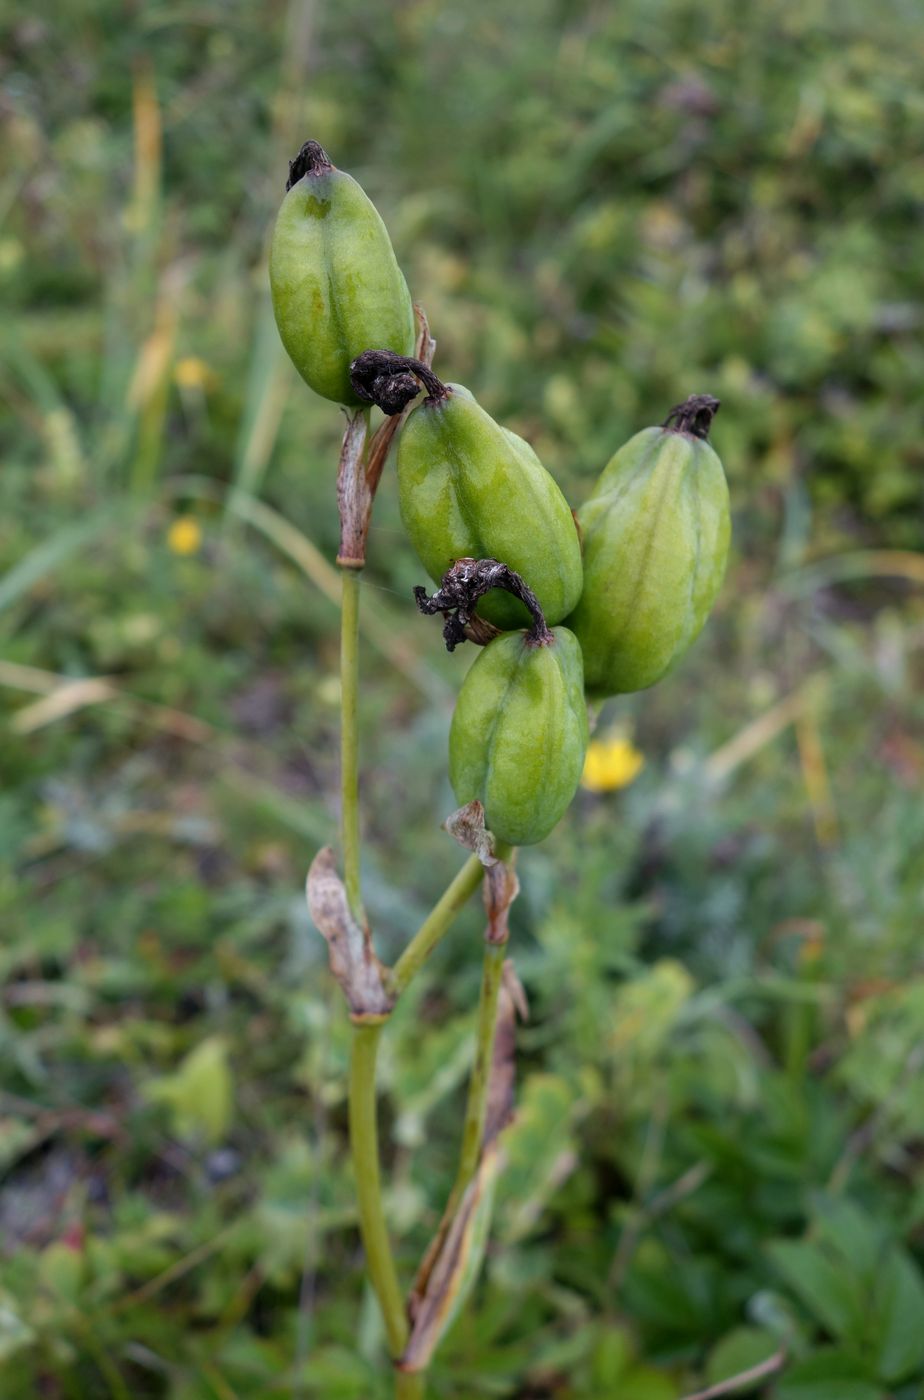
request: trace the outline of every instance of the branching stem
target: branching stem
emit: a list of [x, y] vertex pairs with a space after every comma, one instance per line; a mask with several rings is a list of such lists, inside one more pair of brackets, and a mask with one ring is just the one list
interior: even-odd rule
[[471, 855], [437, 902], [392, 969], [386, 980], [389, 990], [397, 997], [403, 992], [444, 934], [459, 911], [479, 886], [483, 875], [483, 867], [477, 856]]

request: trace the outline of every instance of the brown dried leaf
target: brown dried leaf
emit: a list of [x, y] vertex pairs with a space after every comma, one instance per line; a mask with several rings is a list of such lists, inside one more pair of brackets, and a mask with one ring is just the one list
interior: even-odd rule
[[415, 351], [416, 357], [428, 367], [432, 366], [436, 348], [436, 341], [431, 334], [428, 320], [423, 307], [415, 301], [414, 310], [418, 332]]
[[311, 864], [306, 883], [306, 894], [311, 919], [328, 944], [331, 971], [343, 989], [353, 1020], [364, 1020], [387, 1016], [395, 1002], [385, 989], [384, 970], [373, 950], [368, 926], [360, 926], [350, 911], [345, 888], [337, 872], [333, 848], [323, 847]]
[[525, 1022], [529, 1019], [529, 1005], [525, 990], [516, 972], [513, 960], [509, 958], [504, 962], [503, 973], [503, 984], [505, 990], [512, 1000], [516, 1013], [520, 1021]]
[[486, 868], [483, 886], [483, 897], [488, 919], [485, 937], [487, 943], [497, 945], [505, 944], [509, 937], [509, 909], [520, 888], [512, 862], [496, 861]]
[[487, 1242], [496, 1182], [503, 1161], [500, 1147], [496, 1144], [483, 1154], [478, 1170], [464, 1194], [446, 1230], [438, 1253], [432, 1262], [425, 1290], [416, 1302], [410, 1337], [397, 1369], [413, 1372], [426, 1369], [437, 1346], [456, 1318], [478, 1276]]
[[486, 1151], [513, 1116], [515, 1080], [515, 1040], [517, 1015], [523, 1020], [527, 1019], [528, 1009], [524, 991], [515, 971], [513, 961], [507, 958], [503, 968], [503, 980], [499, 994], [493, 1055], [488, 1087], [484, 1134], [482, 1152]]
[[443, 828], [461, 845], [475, 854], [487, 869], [498, 863], [494, 853], [494, 835], [485, 828], [484, 807], [480, 800], [476, 799], [454, 811], [443, 822]]
[[337, 491], [341, 528], [341, 535], [337, 561], [342, 567], [362, 568], [365, 561], [365, 543], [372, 506], [373, 493], [367, 479], [364, 457], [368, 422], [367, 411], [358, 409], [348, 416], [340, 454], [337, 481]]
[[479, 646], [485, 646], [492, 640], [501, 635], [501, 630], [485, 619], [476, 614], [465, 624], [464, 630], [466, 638]]
[[[338, 563], [345, 567], [361, 569], [364, 565], [367, 538], [375, 495], [392, 442], [413, 405], [408, 405], [400, 415], [386, 418], [372, 438], [366, 460], [364, 454], [367, 425], [367, 412], [361, 408], [349, 421], [343, 444], [338, 475], [338, 500], [340, 512], [341, 534]], [[418, 330], [416, 357], [427, 366], [431, 366], [436, 343], [430, 335], [428, 322], [423, 309], [415, 302], [414, 307]]]
[[85, 707], [110, 701], [118, 694], [117, 687], [105, 677], [87, 677], [64, 682], [50, 693], [20, 709], [13, 717], [10, 723], [11, 730], [20, 735], [26, 735], [68, 716]]

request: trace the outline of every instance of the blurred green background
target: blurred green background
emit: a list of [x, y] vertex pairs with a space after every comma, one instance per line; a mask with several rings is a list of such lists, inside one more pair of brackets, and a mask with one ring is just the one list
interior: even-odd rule
[[[645, 765], [583, 792], [555, 837], [523, 854], [511, 945], [532, 1009], [520, 1036], [519, 1113], [483, 1283], [438, 1359], [433, 1395], [672, 1400], [775, 1355], [786, 1365], [751, 1391], [784, 1400], [919, 1400], [924, 1392], [924, 687], [924, 424], [924, 17], [911, 0], [796, 0], [751, 8], [726, 0], [531, 1], [86, 4], [8, 5], [3, 12], [0, 390], [0, 923], [0, 1390], [5, 1397], [384, 1398], [382, 1330], [363, 1280], [345, 1146], [346, 1016], [300, 894], [307, 863], [337, 827], [337, 640], [334, 473], [341, 417], [300, 383], [279, 350], [267, 298], [266, 241], [292, 153], [312, 135], [376, 200], [439, 343], [436, 366], [534, 444], [576, 505], [621, 441], [694, 390], [723, 400], [712, 438], [728, 469], [735, 516], [734, 558], [716, 614], [683, 665], [654, 691], [608, 703], [600, 742], [635, 746]], [[363, 587], [363, 788], [367, 899], [383, 955], [394, 957], [462, 858], [438, 825], [453, 804], [444, 769], [452, 695], [470, 658], [442, 653], [438, 626], [415, 615], [409, 591], [423, 576], [402, 537], [391, 470], [380, 493]], [[452, 1177], [479, 976], [480, 917], [473, 905], [402, 1003], [385, 1038], [382, 1067], [390, 1210], [407, 1278], [435, 1226]]]

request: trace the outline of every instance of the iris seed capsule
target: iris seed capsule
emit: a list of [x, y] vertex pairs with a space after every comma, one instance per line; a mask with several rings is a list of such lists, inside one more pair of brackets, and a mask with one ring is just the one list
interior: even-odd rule
[[270, 280], [273, 306], [280, 337], [298, 372], [319, 396], [353, 407], [361, 402], [350, 381], [350, 362], [369, 346], [381, 346], [406, 355], [414, 353], [415, 323], [411, 298], [382, 219], [360, 185], [351, 176], [333, 166], [322, 146], [309, 140], [291, 164], [287, 192], [275, 223], [270, 256]]
[[500, 840], [515, 846], [537, 843], [550, 833], [571, 803], [581, 778], [588, 740], [588, 723], [583, 687], [583, 667], [579, 643], [566, 627], [554, 627], [545, 642], [532, 642], [529, 633], [518, 631], [498, 636], [481, 651], [462, 683], [450, 730], [450, 779], [460, 806], [478, 798], [484, 806], [486, 827]]
[[[503, 561], [535, 591], [549, 625], [560, 622], [577, 603], [582, 585], [580, 542], [572, 513], [559, 487], [527, 443], [495, 422], [465, 387], [451, 383], [421, 401], [410, 414], [398, 438], [397, 467], [401, 516], [416, 552], [431, 578], [437, 582], [458, 558], [490, 556]], [[507, 593], [492, 590], [478, 603], [479, 614], [503, 630], [523, 626], [529, 615], [521, 602]]]
[[706, 439], [719, 401], [707, 396], [694, 396], [673, 410], [663, 427], [650, 427], [637, 434], [618, 451], [605, 468], [590, 498], [578, 513], [584, 548], [584, 586], [580, 601], [567, 621], [582, 645], [588, 694], [598, 697], [641, 690], [654, 684], [675, 664], [702, 630], [719, 590], [726, 567], [730, 536], [729, 494], [722, 463]]

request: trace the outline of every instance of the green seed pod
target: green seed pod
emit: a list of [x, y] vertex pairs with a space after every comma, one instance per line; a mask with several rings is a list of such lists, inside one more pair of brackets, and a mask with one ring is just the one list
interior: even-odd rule
[[730, 537], [729, 495], [721, 461], [705, 439], [719, 402], [706, 396], [694, 396], [671, 413], [664, 427], [641, 430], [616, 453], [604, 470], [589, 500], [578, 513], [584, 547], [584, 587], [580, 602], [568, 621], [583, 649], [587, 692], [598, 697], [644, 689], [657, 682], [685, 651], [703, 628], [724, 577]]
[[[562, 620], [578, 601], [582, 585], [580, 543], [572, 513], [560, 489], [525, 441], [497, 424], [462, 385], [447, 385], [421, 402], [410, 414], [398, 438], [397, 467], [401, 516], [419, 558], [433, 580], [437, 582], [458, 558], [493, 556], [517, 571], [535, 592], [550, 625]], [[521, 601], [495, 589], [479, 602], [478, 614], [503, 630], [523, 626], [529, 616]]]
[[499, 839], [512, 845], [528, 845], [542, 840], [558, 822], [572, 800], [581, 777], [588, 740], [588, 722], [583, 690], [583, 668], [580, 647], [571, 631], [557, 626], [537, 642], [521, 630], [497, 637], [482, 650], [466, 676], [458, 697], [450, 732], [450, 779], [460, 805], [478, 798], [484, 806], [486, 825]]
[[318, 394], [337, 403], [355, 405], [361, 402], [350, 383], [350, 361], [370, 346], [389, 348], [401, 354], [412, 355], [415, 343], [415, 322], [411, 298], [381, 217], [358, 183], [349, 175], [335, 168], [317, 142], [307, 142], [290, 166], [290, 179], [274, 230], [270, 258], [270, 282], [277, 327], [286, 350], [302, 377]]

